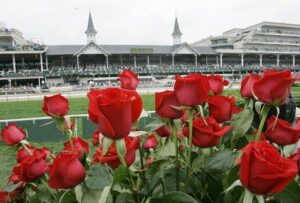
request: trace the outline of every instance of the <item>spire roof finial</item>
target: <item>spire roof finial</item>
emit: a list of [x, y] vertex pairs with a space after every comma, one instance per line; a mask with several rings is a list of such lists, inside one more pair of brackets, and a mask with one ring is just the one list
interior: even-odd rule
[[174, 29], [172, 35], [172, 36], [179, 35], [181, 36], [182, 34], [180, 30], [178, 20], [176, 15], [175, 20]]
[[94, 27], [92, 18], [91, 13], [90, 11], [89, 13], [88, 26], [86, 31], [84, 32], [87, 34], [96, 34], [97, 32]]

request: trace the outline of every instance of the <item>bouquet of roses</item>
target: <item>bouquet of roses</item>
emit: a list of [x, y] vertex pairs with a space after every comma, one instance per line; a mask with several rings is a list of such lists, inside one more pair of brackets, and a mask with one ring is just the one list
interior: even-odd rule
[[[140, 122], [146, 114], [143, 110], [143, 101], [136, 91], [139, 81], [134, 72], [125, 69], [119, 76], [121, 87], [111, 87], [103, 89], [93, 89], [87, 94], [89, 101], [88, 112], [90, 120], [99, 126], [92, 134], [91, 144], [94, 148], [89, 148], [89, 143], [78, 135], [77, 130], [76, 119], [68, 117], [69, 101], [60, 94], [44, 98], [42, 111], [53, 118], [61, 132], [67, 137], [62, 151], [55, 155], [47, 148], [38, 148], [28, 143], [26, 131], [14, 124], [10, 124], [1, 131], [2, 142], [18, 149], [16, 155], [17, 163], [13, 168], [7, 184], [0, 193], [0, 202], [35, 202], [124, 203], [128, 202], [143, 203], [171, 202], [175, 203], [220, 202], [230, 203], [235, 202], [300, 202], [298, 175], [300, 164], [300, 151], [296, 148], [300, 133], [300, 122], [293, 125], [279, 117], [279, 107], [285, 104], [291, 92], [291, 88], [297, 78], [293, 76], [290, 70], [280, 71], [272, 70], [264, 71], [262, 75], [254, 74], [247, 75], [242, 81], [240, 92], [244, 99], [243, 106], [236, 107], [236, 97], [225, 94], [223, 90], [228, 83], [221, 75], [211, 75], [191, 74], [185, 77], [176, 76], [174, 89], [155, 93], [155, 119], [144, 127]], [[252, 124], [256, 113], [260, 121], [257, 130]], [[275, 109], [276, 114], [270, 115], [270, 109]], [[93, 155], [89, 157], [89, 151], [94, 151]]]

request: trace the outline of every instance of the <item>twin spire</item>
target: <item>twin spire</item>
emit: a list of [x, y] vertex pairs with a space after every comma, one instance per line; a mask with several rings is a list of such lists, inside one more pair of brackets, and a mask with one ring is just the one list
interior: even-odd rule
[[[86, 30], [85, 33], [87, 36], [87, 43], [94, 42], [96, 43], [96, 37], [97, 31], [95, 30], [92, 18], [91, 12], [89, 12], [88, 25]], [[182, 43], [181, 40], [181, 38], [182, 34], [180, 30], [178, 20], [176, 15], [175, 21], [174, 28], [172, 35], [173, 37], [173, 45], [177, 45]]]
[[97, 32], [94, 27], [92, 18], [91, 13], [90, 11], [89, 13], [88, 26], [85, 32], [85, 33], [87, 36], [87, 43], [94, 42], [96, 43], [96, 36]]

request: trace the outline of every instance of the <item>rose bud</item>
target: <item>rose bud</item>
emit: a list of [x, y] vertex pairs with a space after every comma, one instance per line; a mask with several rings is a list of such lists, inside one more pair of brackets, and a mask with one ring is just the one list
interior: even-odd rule
[[[223, 127], [218, 124], [214, 118], [210, 117], [206, 118], [205, 117], [206, 123], [205, 123], [203, 119], [204, 118], [195, 118], [193, 121], [193, 135], [192, 142], [195, 146], [204, 148], [216, 146], [220, 141], [222, 137], [223, 136], [231, 130], [233, 128], [230, 126], [225, 126]], [[189, 138], [189, 131], [187, 127], [186, 126], [183, 130], [184, 135]]]
[[247, 188], [251, 192], [260, 195], [267, 195], [280, 192], [285, 189], [290, 182], [293, 181], [297, 174], [298, 173], [296, 161], [284, 158], [280, 154], [277, 148], [270, 144], [264, 141], [260, 141], [258, 142], [250, 142], [242, 151], [240, 166], [240, 171], [239, 175], [242, 185]]
[[222, 93], [224, 89], [224, 85], [228, 85], [228, 80], [226, 83], [225, 80], [224, 81], [223, 76], [219, 75], [211, 75], [206, 77], [208, 78], [208, 79], [211, 92], [213, 92], [215, 95], [220, 94]]
[[72, 149], [72, 147], [69, 141], [65, 142], [64, 145], [64, 151], [67, 151], [72, 152], [78, 155], [78, 159], [80, 160], [82, 159], [84, 155], [88, 155], [89, 151], [89, 147], [88, 143], [81, 138], [79, 137], [75, 138], [71, 138], [73, 145], [74, 149]]
[[285, 104], [290, 94], [292, 85], [295, 81], [291, 74], [291, 70], [277, 71], [279, 70], [268, 70], [263, 73], [262, 77], [253, 84], [253, 91], [258, 100], [266, 104], [271, 104], [279, 106], [280, 105]]
[[240, 93], [243, 98], [245, 98], [249, 99], [254, 98], [253, 91], [253, 87], [254, 83], [260, 79], [260, 76], [257, 74], [249, 74], [245, 77], [244, 77], [241, 83], [241, 86]]
[[1, 133], [2, 141], [6, 144], [11, 146], [15, 145], [19, 143], [23, 140], [26, 139], [26, 135], [25, 131], [21, 128], [15, 125], [17, 124], [10, 123], [12, 124], [8, 124], [5, 128], [2, 129]]
[[137, 121], [142, 111], [143, 105], [142, 100], [138, 93], [134, 91], [123, 89], [113, 87], [100, 90], [93, 90], [88, 93], [89, 101], [89, 115], [91, 120], [99, 124], [99, 130], [103, 136], [113, 139], [118, 139], [126, 137], [130, 133], [133, 122], [134, 123]]
[[42, 153], [44, 153], [46, 158], [45, 159], [47, 159], [47, 157], [51, 154], [50, 150], [46, 147], [44, 147], [41, 149], [39, 149], [29, 145], [26, 146], [29, 151], [31, 151], [31, 154], [26, 150], [24, 148], [20, 148], [17, 152], [17, 162], [20, 163], [22, 162], [22, 160], [28, 157], [37, 152]]
[[[93, 157], [93, 160], [95, 163], [106, 164], [112, 168], [113, 169], [115, 169], [119, 167], [120, 163], [119, 157], [118, 156], [116, 146], [114, 142], [108, 149], [107, 153], [105, 154], [102, 153], [103, 149], [102, 147], [99, 147]], [[132, 138], [130, 137], [125, 137], [126, 153], [124, 157], [125, 163], [126, 161], [127, 166], [129, 166], [134, 163], [135, 159], [135, 152], [139, 147], [139, 141], [140, 141], [139, 137]]]
[[62, 94], [56, 94], [58, 95], [49, 96], [45, 96], [43, 102], [42, 111], [46, 114], [52, 117], [62, 117], [68, 114], [69, 108], [69, 103], [68, 99], [63, 96], [60, 95]]
[[156, 133], [161, 137], [167, 137], [171, 136], [171, 132], [167, 126], [165, 125], [162, 126], [155, 130]]
[[37, 151], [31, 156], [24, 158], [20, 164], [20, 168], [17, 170], [20, 170], [20, 179], [24, 182], [31, 182], [35, 180], [46, 173], [48, 171], [48, 167], [46, 163], [46, 155]]
[[73, 188], [79, 184], [85, 179], [86, 175], [85, 169], [81, 163], [78, 159], [78, 155], [74, 153], [70, 152], [62, 152], [55, 158], [53, 163], [50, 169], [49, 175], [50, 175], [48, 182], [49, 186], [56, 189], [64, 189]]
[[156, 148], [158, 144], [158, 142], [155, 136], [155, 135], [152, 134], [148, 136], [146, 141], [144, 142], [143, 146], [145, 150], [147, 150], [151, 148]]
[[180, 106], [179, 102], [174, 91], [166, 90], [167, 91], [160, 92], [156, 92], [155, 95], [155, 112], [162, 118], [176, 119], [182, 117], [183, 113], [183, 111], [182, 110], [178, 110], [172, 107], [173, 106]]
[[146, 160], [145, 167], [149, 168], [156, 159], [151, 157], [147, 157]]
[[22, 180], [21, 179], [20, 172], [21, 174], [21, 167], [20, 165], [16, 165], [13, 169], [11, 174], [8, 179], [9, 181], [10, 182], [14, 184], [19, 184], [18, 188], [16, 188], [22, 190], [24, 188], [24, 184]]
[[228, 86], [229, 85], [229, 81], [224, 79], [223, 82], [223, 86]]
[[93, 133], [92, 138], [92, 142], [93, 146], [95, 146], [99, 145], [100, 139], [100, 132], [101, 131], [97, 130]]
[[202, 105], [207, 99], [210, 88], [208, 80], [206, 76], [199, 74], [192, 74], [184, 77], [178, 76], [176, 76], [176, 78], [174, 88], [176, 95], [177, 98], [179, 102], [180, 106], [189, 106], [189, 107], [198, 105]]
[[210, 115], [211, 116], [215, 118], [217, 122], [222, 123], [230, 120], [233, 114], [233, 110], [235, 105], [235, 99], [232, 97], [221, 96], [217, 95], [218, 96], [212, 96], [208, 98], [209, 109]]
[[129, 70], [125, 70], [120, 74], [118, 76], [119, 81], [120, 79], [120, 85], [122, 89], [135, 90], [136, 90], [137, 87], [139, 83], [139, 80], [136, 74], [132, 71], [128, 69]]
[[293, 154], [288, 158], [291, 159], [297, 162], [298, 173], [300, 176], [300, 148], [299, 148], [296, 153]]
[[299, 139], [300, 133], [300, 129], [294, 128], [293, 129], [291, 125], [289, 122], [282, 119], [278, 118], [277, 122], [276, 122], [276, 118], [273, 114], [273, 116], [267, 120], [267, 129], [265, 132], [266, 139], [279, 145], [283, 146], [297, 143]]

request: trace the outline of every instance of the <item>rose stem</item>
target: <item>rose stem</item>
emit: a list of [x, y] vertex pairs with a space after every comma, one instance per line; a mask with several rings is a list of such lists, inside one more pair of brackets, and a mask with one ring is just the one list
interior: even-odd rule
[[40, 178], [40, 179], [42, 183], [46, 188], [51, 195], [53, 195], [53, 193], [47, 183], [43, 178]]
[[263, 107], [262, 112], [262, 116], [259, 126], [256, 136], [255, 140], [258, 141], [259, 141], [260, 137], [261, 134], [266, 120], [268, 113], [271, 107], [272, 106], [267, 105], [266, 103]]
[[139, 146], [139, 150], [140, 160], [142, 173], [142, 177], [144, 184], [146, 180], [145, 176], [144, 165], [143, 157], [144, 159], [144, 154], [143, 150], [144, 150], [142, 143], [140, 143]]
[[170, 124], [173, 136], [173, 141], [175, 144], [176, 159], [175, 168], [176, 186], [176, 190], [179, 191], [179, 169], [180, 165], [179, 167], [178, 156], [178, 139], [176, 126], [174, 122], [174, 120], [170, 120]]
[[21, 143], [22, 147], [31, 155], [33, 155], [33, 154], [30, 150], [26, 145], [27, 144]]
[[192, 144], [192, 139], [193, 131], [192, 133], [193, 121], [193, 108], [189, 108], [191, 109], [188, 109], [188, 119], [189, 129], [189, 133], [188, 146], [189, 146], [188, 150], [187, 167], [187, 172], [186, 176], [185, 185], [186, 190], [187, 190], [189, 179], [189, 175], [191, 164], [191, 160]]
[[[140, 203], [139, 196], [135, 189], [134, 188], [134, 182], [132, 177], [129, 171], [129, 169], [124, 158], [122, 154], [118, 152], [117, 155], [118, 153], [118, 157], [122, 165], [128, 168], [128, 174], [127, 174], [129, 178], [131, 186], [132, 186], [131, 189], [136, 203]], [[117, 149], [118, 151], [118, 148]]]
[[72, 132], [73, 131], [69, 130], [68, 129], [67, 134], [71, 147], [72, 151], [74, 151], [74, 146], [72, 140]]

